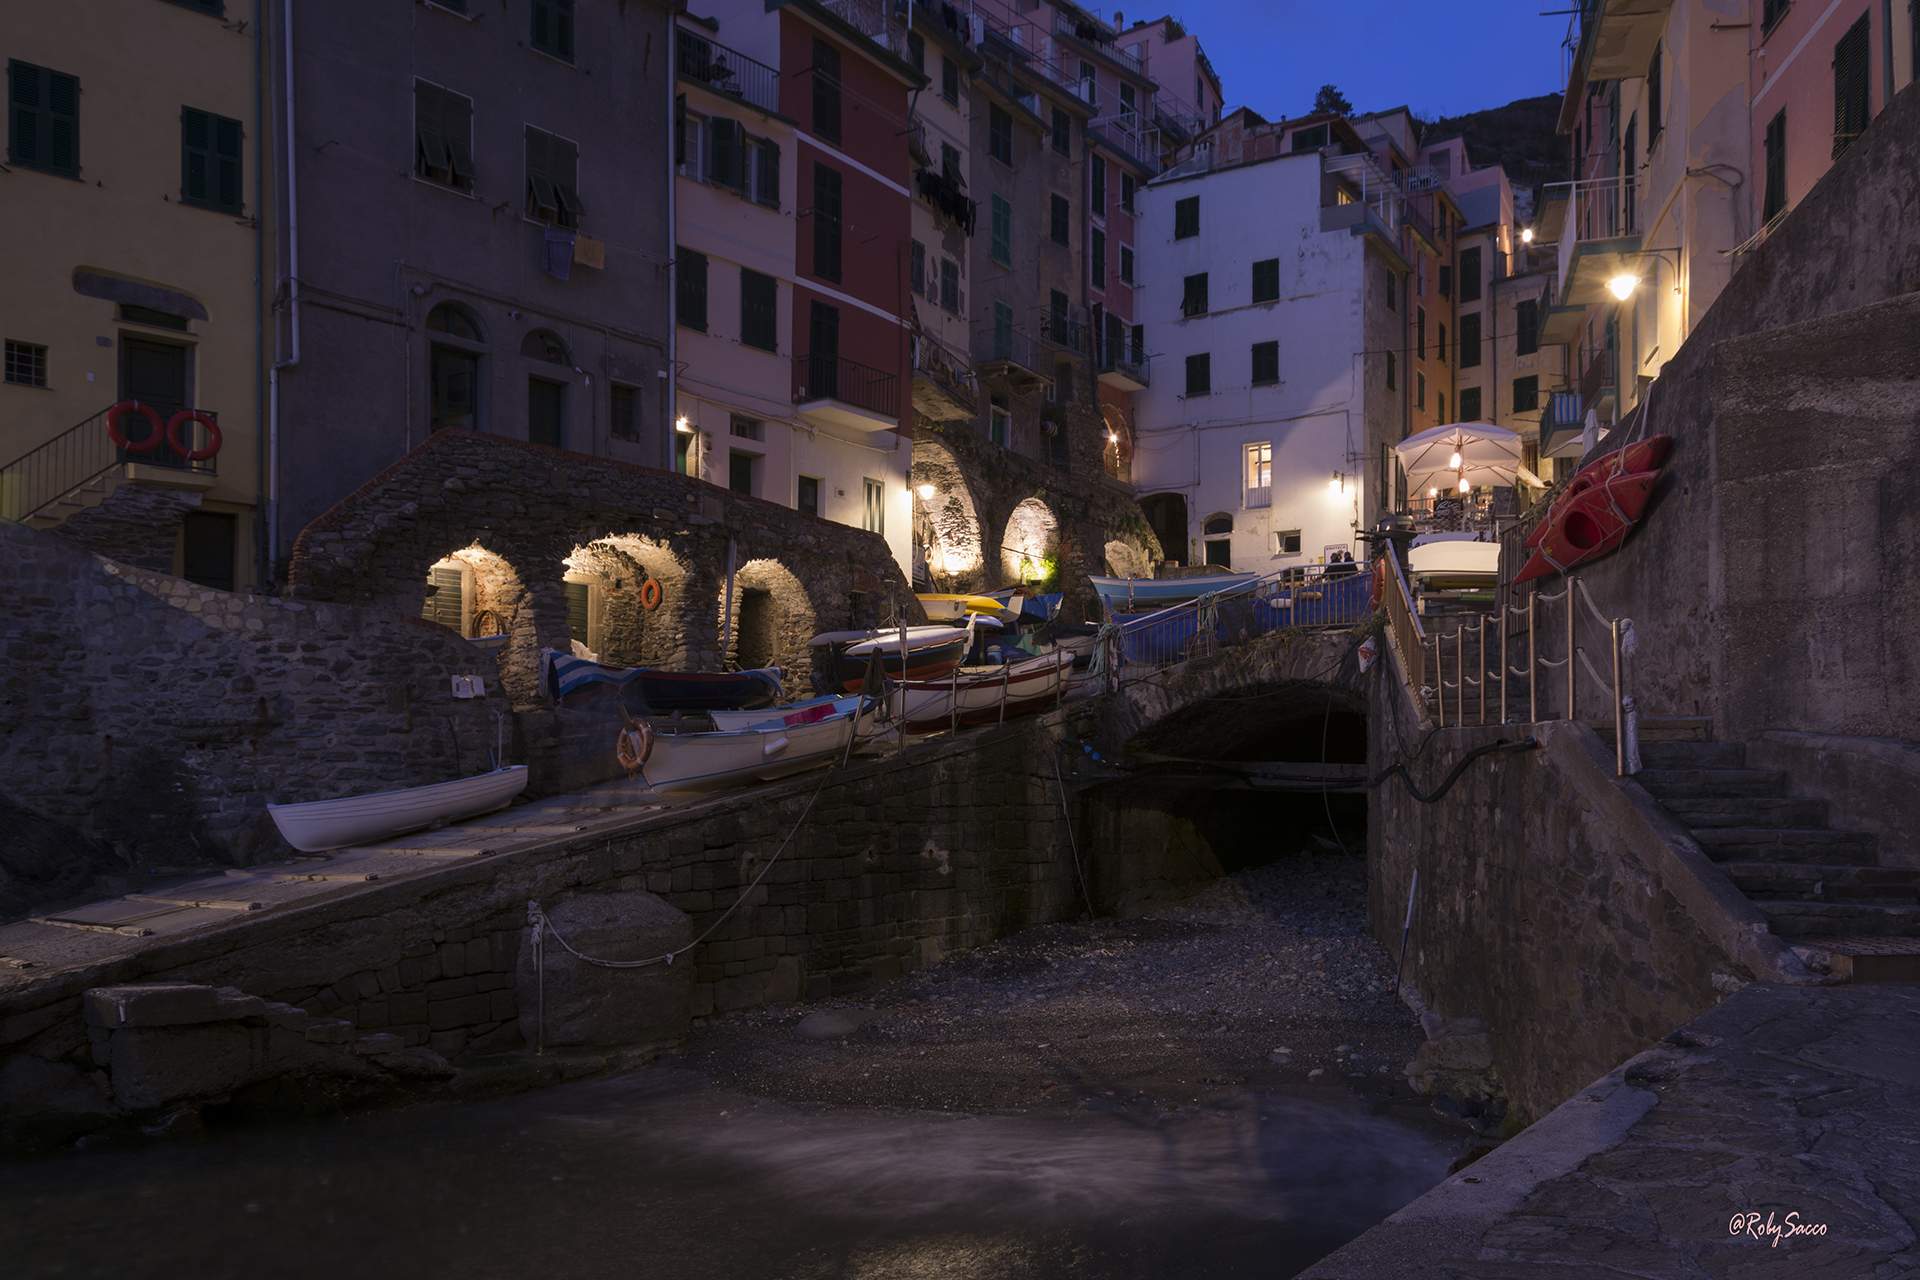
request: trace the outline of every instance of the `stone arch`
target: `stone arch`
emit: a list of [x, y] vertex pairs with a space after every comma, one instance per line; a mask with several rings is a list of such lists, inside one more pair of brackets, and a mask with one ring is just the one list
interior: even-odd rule
[[915, 569], [924, 555], [930, 589], [942, 593], [976, 591], [989, 586], [982, 523], [971, 485], [951, 451], [942, 443], [920, 436], [914, 439], [910, 481], [913, 492]]
[[[604, 664], [627, 667], [655, 667], [679, 670], [692, 669], [690, 636], [691, 572], [683, 559], [658, 540], [631, 533], [612, 534], [576, 547], [566, 559], [563, 581], [586, 587], [590, 639], [586, 643]], [[646, 608], [646, 583], [657, 582], [661, 596], [655, 609]]]
[[1052, 509], [1041, 498], [1026, 498], [1016, 506], [1008, 519], [1001, 541], [1002, 583], [1029, 583], [1048, 589], [1057, 589], [1060, 575], [1060, 532], [1058, 519]]
[[506, 559], [476, 543], [452, 552], [432, 564], [422, 584], [422, 616], [472, 640], [510, 634], [525, 598], [525, 588], [516, 570]]
[[573, 361], [564, 340], [549, 329], [535, 329], [526, 334], [521, 343], [520, 353], [522, 357], [571, 367]]
[[449, 301], [440, 303], [431, 309], [425, 321], [425, 326], [428, 330], [449, 335], [456, 338], [477, 343], [485, 343], [485, 332], [476, 314], [464, 304]]
[[[815, 605], [800, 579], [775, 558], [755, 558], [740, 567], [735, 574], [730, 633], [722, 638], [725, 668], [748, 669], [778, 666], [784, 671], [781, 701], [812, 696], [812, 651], [806, 643], [818, 630]], [[724, 579], [716, 595], [719, 607], [717, 622], [728, 617]]]

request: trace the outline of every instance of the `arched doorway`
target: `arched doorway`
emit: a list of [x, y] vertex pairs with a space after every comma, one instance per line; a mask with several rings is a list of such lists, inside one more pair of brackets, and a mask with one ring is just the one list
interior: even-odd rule
[[[689, 669], [687, 566], [662, 543], [640, 535], [619, 534], [576, 548], [566, 559], [563, 579], [568, 597], [570, 633], [603, 662], [613, 666]], [[577, 634], [583, 621], [586, 635]]]
[[1159, 543], [1163, 556], [1181, 565], [1189, 564], [1189, 520], [1186, 496], [1180, 493], [1169, 492], [1144, 496], [1138, 500], [1144, 516]]
[[[784, 702], [813, 695], [812, 676], [813, 651], [805, 643], [817, 632], [817, 617], [811, 598], [797, 577], [776, 559], [760, 558], [749, 561], [735, 573], [730, 635], [723, 637], [724, 667], [739, 670], [779, 667], [785, 672], [781, 697]], [[727, 617], [724, 583], [719, 598], [721, 622]]]
[[915, 590], [947, 593], [978, 590], [987, 587], [981, 526], [971, 489], [953, 455], [937, 441], [915, 438], [910, 479], [913, 501], [914, 566]]
[[1039, 498], [1028, 498], [1020, 503], [1010, 516], [1002, 540], [1002, 584], [1023, 583], [1047, 591], [1058, 590], [1060, 544], [1058, 523], [1053, 511]]

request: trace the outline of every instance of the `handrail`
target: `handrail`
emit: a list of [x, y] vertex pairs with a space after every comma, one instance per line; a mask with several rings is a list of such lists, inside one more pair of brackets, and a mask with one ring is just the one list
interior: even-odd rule
[[843, 357], [825, 354], [801, 354], [793, 357], [795, 403], [823, 399], [835, 399], [890, 417], [898, 417], [898, 381], [895, 375]]
[[[1317, 565], [1307, 567], [1320, 572], [1295, 578], [1300, 569], [1284, 569], [1247, 579], [1191, 602], [1146, 613], [1127, 615], [1108, 608], [1109, 670], [1127, 669], [1134, 678], [1215, 653], [1224, 648], [1282, 630], [1351, 627], [1364, 621], [1373, 612], [1369, 597], [1370, 578], [1365, 566], [1357, 562], [1343, 566]], [[1328, 572], [1344, 567], [1350, 572]]]
[[[207, 475], [217, 474], [214, 458], [191, 462], [176, 455], [164, 440], [149, 454], [126, 454], [115, 446], [104, 428], [107, 409], [103, 409], [0, 468], [0, 519], [22, 521], [44, 513], [46, 508], [128, 462]], [[204, 444], [204, 428], [196, 423], [193, 445], [197, 448]], [[148, 428], [138, 417], [128, 429], [137, 436]]]
[[724, 45], [683, 28], [676, 28], [676, 71], [681, 75], [705, 85], [717, 92], [736, 97], [770, 112], [779, 111], [779, 72], [774, 68]]

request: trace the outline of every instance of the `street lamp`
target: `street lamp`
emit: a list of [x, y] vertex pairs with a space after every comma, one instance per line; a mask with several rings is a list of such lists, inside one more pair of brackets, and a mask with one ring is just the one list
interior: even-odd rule
[[1531, 244], [1534, 238], [1534, 231], [1530, 226], [1521, 230], [1520, 237], [1524, 244]]
[[1630, 274], [1624, 273], [1609, 280], [1607, 287], [1617, 299], [1624, 301], [1632, 295], [1639, 282], [1638, 278]]
[[688, 434], [692, 434], [693, 429], [688, 418], [684, 416], [681, 416], [676, 419], [675, 427], [678, 432]]
[[918, 487], [918, 493], [921, 499], [925, 501], [930, 501], [934, 498], [936, 491], [935, 485], [929, 484], [923, 484]]

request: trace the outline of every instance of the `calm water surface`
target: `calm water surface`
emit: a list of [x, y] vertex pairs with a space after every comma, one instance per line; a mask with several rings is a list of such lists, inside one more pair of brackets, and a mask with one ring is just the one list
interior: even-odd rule
[[0, 1166], [0, 1275], [80, 1277], [522, 1277], [690, 1280], [973, 1280], [1054, 1277], [1088, 1280], [1290, 1275], [1438, 1182], [1458, 1147], [1444, 1132], [1370, 1114], [1365, 1103], [1333, 1088], [1293, 1096], [1247, 1095], [1234, 1107], [1161, 1119], [1093, 1112], [967, 1116], [790, 1106], [718, 1091], [684, 1070], [658, 1069], [483, 1104], [381, 1116], [325, 1127], [281, 1127]]

